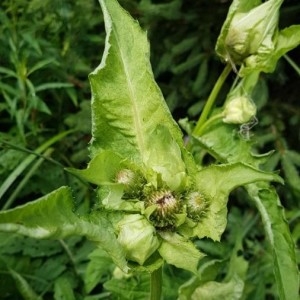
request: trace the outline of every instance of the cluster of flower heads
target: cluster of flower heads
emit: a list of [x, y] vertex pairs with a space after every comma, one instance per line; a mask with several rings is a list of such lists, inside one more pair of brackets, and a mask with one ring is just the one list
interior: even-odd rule
[[[182, 191], [173, 191], [161, 180], [155, 185], [149, 182], [141, 172], [130, 168], [125, 167], [117, 171], [113, 182], [122, 185], [122, 203], [131, 203], [134, 210], [125, 210], [123, 216], [116, 225], [116, 232], [118, 241], [123, 248], [129, 261], [142, 265], [157, 251], [163, 256], [160, 252], [162, 241], [162, 236], [167, 233], [176, 234], [178, 228], [188, 220], [195, 225], [204, 217], [208, 207], [208, 203], [204, 196], [199, 192], [191, 188], [187, 188]], [[189, 237], [188, 235], [184, 240], [188, 241]]]
[[190, 191], [178, 192], [173, 191], [169, 188], [162, 184], [162, 187], [155, 187], [147, 183], [147, 180], [138, 172], [128, 169], [121, 169], [116, 175], [115, 182], [123, 185], [124, 187], [123, 200], [137, 199], [144, 202], [145, 215], [156, 229], [173, 229], [182, 224], [182, 219], [186, 216], [196, 222], [198, 222], [205, 214], [208, 204], [204, 196], [199, 192], [192, 189]]

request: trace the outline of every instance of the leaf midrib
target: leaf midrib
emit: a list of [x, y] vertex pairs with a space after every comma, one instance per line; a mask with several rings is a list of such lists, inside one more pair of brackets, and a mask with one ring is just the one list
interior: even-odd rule
[[[145, 140], [143, 134], [143, 129], [139, 115], [139, 112], [137, 102], [137, 98], [134, 91], [135, 90], [130, 78], [130, 73], [128, 70], [127, 62], [126, 61], [125, 56], [122, 50], [122, 46], [121, 48], [118, 36], [114, 34], [118, 48], [117, 46], [118, 51], [120, 54], [120, 56], [124, 71], [128, 89], [129, 95], [130, 100], [132, 104], [132, 109], [133, 113], [132, 114], [133, 118], [135, 135], [137, 140], [137, 145], [139, 149], [141, 154], [144, 152], [145, 148]], [[118, 31], [117, 30], [112, 21], [112, 27], [114, 27], [115, 28], [111, 31], [114, 33]]]

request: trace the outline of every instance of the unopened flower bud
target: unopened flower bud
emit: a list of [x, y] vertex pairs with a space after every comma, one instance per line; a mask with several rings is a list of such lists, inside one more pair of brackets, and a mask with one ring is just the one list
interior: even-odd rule
[[115, 182], [118, 183], [122, 184], [124, 187], [124, 197], [122, 198], [140, 198], [142, 191], [143, 187], [146, 182], [143, 176], [138, 172], [134, 172], [133, 170], [124, 168], [126, 169], [121, 169], [116, 175]]
[[226, 20], [224, 24], [217, 42], [216, 51], [225, 61], [229, 61], [233, 64], [244, 65], [247, 58], [253, 55], [258, 56], [274, 51], [275, 44], [274, 39], [276, 35], [279, 13], [279, 8], [283, 1], [281, 0], [269, 0], [257, 5], [256, 2], [249, 3], [238, 0], [234, 0], [231, 6]]
[[240, 124], [247, 123], [256, 113], [256, 107], [252, 100], [245, 96], [239, 96], [234, 98], [225, 104], [225, 107], [223, 113], [223, 120], [225, 123], [236, 124]]
[[129, 185], [133, 183], [135, 177], [135, 173], [132, 170], [128, 169], [123, 169], [119, 171], [116, 176], [116, 182], [119, 183], [126, 185]]
[[199, 221], [204, 215], [207, 209], [208, 204], [204, 196], [200, 193], [196, 191], [190, 193], [186, 196], [187, 204], [187, 208], [188, 216], [197, 221]]

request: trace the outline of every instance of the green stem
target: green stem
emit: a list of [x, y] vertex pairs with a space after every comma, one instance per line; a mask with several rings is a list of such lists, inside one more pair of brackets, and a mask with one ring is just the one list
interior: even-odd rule
[[150, 300], [159, 300], [161, 299], [162, 289], [162, 267], [159, 268], [151, 273], [150, 292]]
[[230, 72], [231, 72], [232, 68], [230, 64], [227, 64], [220, 76], [215, 84], [213, 89], [210, 94], [206, 103], [199, 119], [193, 132], [193, 135], [199, 135], [199, 132], [201, 132], [202, 127], [207, 120], [210, 113], [218, 95], [220, 90], [222, 87], [226, 79]]
[[293, 69], [294, 67], [294, 69], [299, 76], [300, 76], [300, 68], [288, 55], [284, 55], [284, 57], [291, 66]]
[[208, 119], [201, 127], [200, 126], [197, 132], [197, 136], [201, 136], [206, 128], [215, 122], [215, 121], [224, 117], [222, 113], [218, 113], [220, 114], [217, 114]]
[[76, 266], [76, 259], [72, 253], [69, 247], [64, 241], [65, 240], [60, 239], [58, 240], [61, 245], [64, 249], [71, 262], [71, 263], [73, 266], [74, 270], [77, 276], [78, 275], [79, 277], [79, 272]]

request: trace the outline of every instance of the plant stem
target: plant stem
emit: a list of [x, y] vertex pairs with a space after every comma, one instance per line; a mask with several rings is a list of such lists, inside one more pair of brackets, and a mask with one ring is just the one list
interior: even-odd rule
[[150, 300], [159, 300], [161, 299], [162, 287], [162, 267], [159, 268], [151, 273], [150, 292]]
[[300, 68], [289, 56], [285, 54], [283, 57], [284, 57], [291, 66], [293, 69], [294, 67], [294, 69], [299, 76], [300, 76]]
[[71, 262], [73, 266], [75, 272], [77, 276], [79, 276], [79, 272], [76, 266], [76, 263], [75, 258], [71, 251], [69, 247], [64, 241], [63, 239], [60, 239], [58, 240], [61, 245], [65, 251]]
[[206, 103], [199, 119], [193, 132], [193, 135], [199, 135], [199, 132], [201, 132], [201, 129], [204, 124], [208, 118], [209, 114], [210, 114], [213, 106], [219, 93], [219, 92], [223, 85], [232, 68], [230, 64], [227, 64], [224, 69], [214, 86], [214, 87], [211, 92]]
[[223, 118], [223, 114], [222, 113], [218, 113], [220, 114], [217, 114], [208, 119], [201, 127], [200, 126], [197, 132], [197, 136], [201, 136], [203, 133], [204, 129], [211, 125], [213, 123], [217, 120]]

